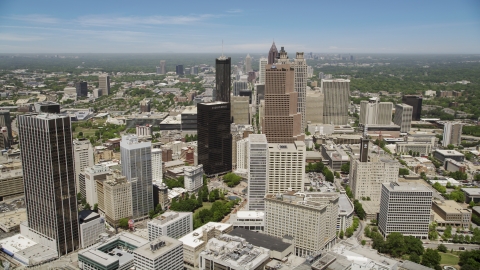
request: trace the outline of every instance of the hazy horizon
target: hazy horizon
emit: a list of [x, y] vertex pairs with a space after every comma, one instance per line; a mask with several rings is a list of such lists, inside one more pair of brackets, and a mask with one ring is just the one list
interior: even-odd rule
[[323, 53], [378, 54], [480, 54], [480, 1], [469, 0], [454, 2], [442, 0], [430, 2], [408, 0], [399, 2], [371, 1], [352, 1], [332, 2], [324, 1], [270, 2], [250, 1], [234, 2], [214, 1], [186, 3], [181, 5], [156, 1], [138, 1], [133, 4], [127, 1], [77, 1], [0, 1], [0, 53], [66, 54], [72, 53], [221, 53], [223, 39], [225, 53], [266, 54], [274, 39], [278, 49], [283, 45], [289, 53], [298, 51]]

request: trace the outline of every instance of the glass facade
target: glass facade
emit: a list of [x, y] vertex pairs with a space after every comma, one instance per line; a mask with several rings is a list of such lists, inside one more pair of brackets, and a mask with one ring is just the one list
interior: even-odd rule
[[230, 102], [231, 82], [231, 57], [223, 57], [216, 58], [216, 87], [214, 91], [213, 98], [214, 101]]

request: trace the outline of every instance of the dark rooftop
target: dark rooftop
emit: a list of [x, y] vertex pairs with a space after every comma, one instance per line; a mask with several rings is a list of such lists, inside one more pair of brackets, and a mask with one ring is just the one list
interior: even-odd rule
[[235, 236], [243, 238], [252, 245], [265, 248], [276, 251], [282, 252], [286, 249], [290, 247], [291, 244], [283, 242], [281, 238], [279, 238], [256, 232], [241, 228], [236, 228], [228, 234]]

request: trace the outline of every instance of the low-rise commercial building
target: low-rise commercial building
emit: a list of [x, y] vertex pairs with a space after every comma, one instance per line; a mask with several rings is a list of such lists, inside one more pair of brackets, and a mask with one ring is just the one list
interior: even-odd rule
[[80, 236], [81, 247], [84, 248], [88, 247], [96, 243], [100, 240], [102, 234], [104, 234], [106, 229], [105, 224], [105, 220], [98, 214], [90, 210], [84, 210], [79, 212], [79, 220], [80, 228], [79, 232]]
[[265, 222], [265, 215], [264, 211], [237, 211], [236, 213], [232, 213], [229, 218], [228, 223], [233, 225], [233, 228], [241, 228], [252, 231], [261, 232], [264, 230]]
[[382, 191], [378, 227], [383, 236], [386, 237], [393, 232], [398, 232], [404, 235], [409, 235], [426, 239], [428, 238], [430, 219], [430, 213], [432, 206], [432, 198], [433, 192], [425, 186], [419, 184], [401, 183], [392, 182], [382, 184]]
[[459, 171], [463, 173], [465, 173], [467, 168], [468, 167], [464, 164], [456, 161], [452, 159], [445, 159], [444, 166], [445, 170], [451, 172], [455, 172]]
[[250, 270], [263, 269], [270, 257], [270, 250], [268, 249], [250, 244], [244, 239], [240, 237], [228, 235], [222, 235], [218, 237], [210, 239], [206, 245], [205, 250], [200, 253], [199, 258], [200, 262], [199, 269], [202, 270], [219, 269], [242, 270]]
[[78, 252], [78, 265], [80, 269], [87, 270], [109, 270], [113, 269], [126, 270], [131, 269], [134, 265], [134, 256], [133, 251], [139, 247], [146, 245], [149, 241], [133, 234], [127, 232], [123, 232], [94, 245], [87, 249], [84, 249]]
[[184, 236], [179, 239], [183, 244], [183, 254], [184, 268], [191, 270], [199, 268], [199, 255], [205, 248], [206, 243], [213, 238], [232, 231], [233, 227], [231, 224], [219, 223], [214, 222], [210, 222], [188, 234]]
[[438, 149], [434, 151], [434, 157], [443, 163], [447, 159], [451, 159], [459, 162], [463, 162], [465, 158], [464, 154], [461, 153], [455, 150], [442, 150]]
[[461, 190], [464, 192], [465, 196], [465, 203], [469, 203], [472, 201], [474, 201], [476, 203], [480, 202], [480, 188], [462, 188]]
[[177, 239], [189, 233], [193, 230], [193, 216], [191, 212], [175, 212], [167, 212], [153, 219], [147, 223], [148, 233], [149, 240], [152, 241], [158, 238], [159, 236], [164, 235]]
[[161, 236], [151, 242], [137, 248], [133, 251], [134, 259], [134, 268], [140, 270], [161, 270], [165, 269], [178, 270], [183, 270], [183, 255], [182, 242], [167, 236]]
[[469, 209], [463, 207], [459, 204], [452, 200], [433, 200], [432, 206], [432, 210], [435, 212], [434, 217], [435, 222], [440, 226], [445, 226], [450, 225], [454, 227], [459, 226], [465, 229], [469, 227], [472, 213]]
[[411, 150], [413, 154], [418, 152], [421, 155], [428, 155], [433, 152], [433, 147], [434, 145], [430, 142], [423, 142], [407, 141], [405, 142], [397, 142], [396, 144], [396, 148], [395, 150], [398, 155], [409, 154]]

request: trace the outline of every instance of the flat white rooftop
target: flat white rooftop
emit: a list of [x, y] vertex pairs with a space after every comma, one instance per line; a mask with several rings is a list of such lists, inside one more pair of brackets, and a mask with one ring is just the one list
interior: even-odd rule
[[183, 242], [184, 245], [187, 245], [195, 248], [196, 247], [204, 243], [202, 239], [204, 229], [212, 229], [214, 228], [219, 230], [222, 231], [232, 226], [231, 224], [220, 223], [214, 222], [209, 222], [201, 227], [186, 235], [179, 239], [179, 241]]

